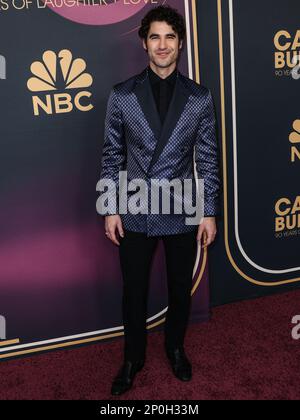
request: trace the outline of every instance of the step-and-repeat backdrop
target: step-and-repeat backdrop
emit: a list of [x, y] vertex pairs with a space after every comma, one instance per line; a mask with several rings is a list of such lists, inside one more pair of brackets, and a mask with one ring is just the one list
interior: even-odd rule
[[[137, 32], [142, 16], [152, 7], [162, 4], [169, 4], [179, 10], [186, 18], [188, 29], [187, 43], [180, 63], [180, 71], [199, 82], [196, 1], [172, 0], [168, 1], [108, 0], [0, 0], [0, 106], [1, 112], [0, 135], [0, 186], [1, 196], [0, 219], [0, 359], [33, 354], [42, 351], [69, 347], [122, 336], [121, 301], [122, 282], [117, 248], [107, 240], [104, 234], [103, 218], [96, 214], [96, 184], [99, 179], [103, 139], [104, 119], [109, 92], [114, 84], [142, 71], [149, 64]], [[161, 243], [157, 250], [151, 275], [148, 329], [162, 328], [167, 305], [166, 276], [163, 248]], [[207, 254], [202, 255], [199, 248], [194, 275], [192, 321], [208, 319], [208, 287]]]
[[200, 0], [198, 4], [198, 27], [200, 43], [200, 62], [201, 76], [213, 90], [218, 112], [218, 128], [222, 160], [223, 186], [223, 213], [219, 223], [219, 235], [209, 254], [211, 281], [212, 303], [216, 305], [236, 300], [283, 291], [300, 286], [300, 260], [299, 256], [300, 234], [300, 191], [299, 187], [300, 155], [300, 121], [299, 102], [300, 80], [300, 26], [299, 22], [300, 4], [298, 0]]
[[[103, 219], [96, 214], [96, 185], [99, 180], [104, 117], [108, 95], [113, 85], [143, 70], [148, 61], [136, 32], [142, 16], [151, 7], [165, 3], [175, 7], [187, 18], [188, 38], [180, 66], [181, 71], [212, 90], [217, 113], [222, 181], [222, 213], [218, 219], [218, 237], [209, 250], [209, 266], [206, 253], [198, 251], [194, 279], [192, 320], [206, 320], [209, 312], [208, 271], [210, 275], [212, 305], [298, 288], [300, 281], [299, 255], [300, 215], [299, 172], [300, 164], [300, 119], [298, 101], [300, 77], [299, 59], [300, 49], [299, 0], [175, 0], [171, 1], [29, 0], [0, 0], [0, 105], [1, 113], [0, 136], [0, 175], [1, 196], [0, 219], [0, 359], [94, 342], [122, 336], [121, 307], [121, 277], [117, 250], [103, 235]], [[162, 244], [157, 249], [151, 276], [148, 329], [162, 328], [167, 304], [166, 277]]]

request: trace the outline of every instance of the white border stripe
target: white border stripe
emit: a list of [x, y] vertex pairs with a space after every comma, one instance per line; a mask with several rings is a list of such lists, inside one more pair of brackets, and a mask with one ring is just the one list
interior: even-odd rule
[[231, 61], [232, 95], [232, 108], [233, 130], [234, 159], [234, 191], [235, 213], [235, 234], [237, 243], [240, 251], [243, 256], [248, 263], [260, 271], [267, 273], [274, 274], [280, 274], [294, 272], [300, 270], [300, 267], [291, 268], [289, 269], [275, 270], [262, 267], [255, 263], [246, 253], [241, 243], [239, 232], [239, 211], [238, 202], [239, 204], [238, 195], [238, 173], [237, 166], [238, 168], [237, 147], [237, 124], [236, 93], [236, 85], [235, 62], [234, 26], [233, 13], [233, 0], [229, 0], [229, 9], [230, 31], [230, 47]]
[[187, 48], [188, 62], [188, 66], [189, 78], [193, 79], [194, 78], [193, 71], [192, 49], [191, 34], [190, 14], [190, 11], [189, 0], [185, 0], [185, 17], [186, 21], [187, 37]]

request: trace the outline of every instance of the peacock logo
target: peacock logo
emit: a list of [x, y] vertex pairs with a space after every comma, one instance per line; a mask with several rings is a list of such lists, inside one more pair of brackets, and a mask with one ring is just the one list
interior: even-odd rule
[[294, 131], [290, 133], [289, 140], [292, 145], [291, 150], [291, 161], [295, 163], [296, 159], [300, 160], [300, 151], [298, 147], [296, 146], [300, 144], [300, 120], [295, 120], [293, 124], [293, 129]]
[[[72, 111], [75, 107], [80, 111], [90, 111], [93, 107], [90, 103], [84, 104], [82, 100], [83, 97], [91, 98], [91, 93], [87, 91], [83, 91], [79, 92], [73, 97], [68, 91], [72, 89], [85, 89], [91, 86], [93, 82], [93, 78], [90, 74], [86, 72], [86, 62], [81, 58], [74, 59], [71, 51], [64, 49], [57, 54], [53, 51], [49, 50], [43, 53], [41, 61], [36, 61], [32, 63], [30, 69], [33, 76], [27, 82], [28, 89], [32, 92], [55, 92], [46, 94], [44, 98], [39, 95], [33, 96], [33, 108], [35, 116], [39, 116], [42, 109], [46, 114], [52, 114], [67, 113]], [[56, 93], [56, 92], [67, 91], [64, 93]]]
[[295, 130], [290, 134], [289, 139], [292, 144], [300, 143], [300, 120], [295, 120], [293, 124], [293, 128]]

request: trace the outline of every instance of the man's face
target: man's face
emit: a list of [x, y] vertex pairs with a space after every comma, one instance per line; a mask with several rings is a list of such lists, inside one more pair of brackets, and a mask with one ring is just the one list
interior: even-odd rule
[[147, 42], [143, 41], [144, 50], [148, 50], [149, 60], [158, 67], [163, 68], [171, 67], [170, 66], [178, 60], [179, 51], [182, 47], [182, 40], [180, 43], [179, 39], [178, 34], [174, 31], [172, 27], [165, 22], [156, 22], [152, 22], [147, 38]]

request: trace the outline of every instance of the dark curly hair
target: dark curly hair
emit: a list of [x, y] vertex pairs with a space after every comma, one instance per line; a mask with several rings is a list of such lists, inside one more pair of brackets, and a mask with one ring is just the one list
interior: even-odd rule
[[144, 39], [146, 42], [150, 28], [152, 22], [165, 22], [173, 28], [173, 29], [178, 35], [180, 41], [184, 40], [186, 35], [186, 28], [184, 19], [182, 15], [175, 9], [168, 6], [158, 6], [158, 7], [151, 9], [145, 16], [142, 20], [140, 29], [138, 33], [140, 38]]

